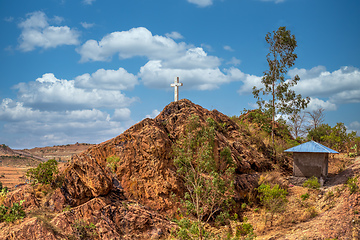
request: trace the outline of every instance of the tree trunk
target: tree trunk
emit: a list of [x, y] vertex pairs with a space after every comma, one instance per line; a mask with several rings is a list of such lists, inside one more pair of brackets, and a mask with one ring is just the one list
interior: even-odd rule
[[275, 88], [274, 90], [275, 86], [275, 82], [273, 78], [272, 89], [272, 95], [273, 99], [272, 102], [272, 131], [271, 135], [272, 141], [273, 153], [276, 158], [276, 154], [274, 140], [274, 136], [275, 120]]

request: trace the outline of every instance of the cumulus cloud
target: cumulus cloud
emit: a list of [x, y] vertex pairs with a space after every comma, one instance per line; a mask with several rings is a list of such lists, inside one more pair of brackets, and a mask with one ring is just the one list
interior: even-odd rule
[[192, 3], [200, 7], [205, 7], [209, 6], [213, 4], [213, 0], [186, 0], [190, 3]]
[[263, 78], [255, 75], [247, 74], [246, 74], [237, 69], [234, 73], [243, 83], [243, 84], [238, 91], [239, 94], [243, 95], [252, 94], [252, 90], [255, 85], [257, 88], [261, 88], [262, 86], [261, 79]]
[[149, 59], [168, 59], [180, 57], [181, 53], [185, 51], [187, 47], [184, 43], [176, 43], [172, 38], [156, 35], [155, 36], [147, 29], [142, 27], [130, 29], [129, 31], [115, 32], [109, 34], [102, 38], [99, 42], [95, 40], [87, 40], [82, 46], [77, 49], [77, 51], [81, 56], [81, 62], [94, 61], [107, 61], [111, 59], [114, 54], [118, 53], [120, 59], [124, 59], [137, 56], [146, 57]]
[[[339, 104], [352, 103], [360, 103], [360, 69], [353, 67], [342, 67], [339, 69], [332, 72], [327, 71], [325, 67], [321, 66], [317, 66], [309, 70], [296, 68], [288, 71], [289, 78], [293, 78], [295, 75], [299, 75], [300, 80], [297, 85], [292, 88], [296, 93], [300, 93], [304, 97], [309, 96], [311, 100], [308, 106], [308, 110], [315, 110], [319, 108], [323, 108], [331, 111], [336, 110]], [[261, 83], [261, 77], [240, 73], [238, 75], [243, 83], [238, 92], [241, 94], [251, 94], [253, 86], [260, 88], [264, 86]]]
[[37, 81], [26, 83], [21, 83], [13, 87], [18, 90], [18, 99], [26, 105], [39, 109], [71, 109], [94, 108], [108, 107], [109, 108], [125, 107], [130, 105], [136, 99], [126, 97], [124, 94], [117, 90], [95, 89], [89, 89], [79, 88], [75, 86], [75, 80], [69, 80], [57, 79], [52, 73], [48, 73], [35, 80]]
[[115, 109], [114, 112], [113, 117], [112, 115], [111, 120], [116, 121], [128, 121], [130, 118], [131, 113], [130, 109], [126, 108], [122, 108], [118, 109]]
[[144, 85], [151, 88], [168, 88], [173, 81], [173, 76], [181, 76], [180, 81], [184, 84], [183, 89], [209, 90], [216, 89], [222, 84], [229, 83], [229, 82], [239, 80], [236, 75], [232, 75], [233, 71], [228, 69], [225, 74], [218, 68], [207, 68], [185, 69], [180, 69], [168, 68], [164, 67], [161, 60], [153, 60], [144, 65], [140, 70], [139, 77], [141, 78]]
[[138, 81], [137, 77], [132, 74], [127, 72], [124, 68], [120, 68], [117, 70], [110, 70], [100, 69], [93, 73], [91, 75], [87, 73], [82, 75], [75, 78], [75, 87], [88, 88], [104, 89], [111, 90], [132, 90], [137, 83], [138, 85]]
[[234, 57], [232, 57], [231, 60], [226, 63], [226, 64], [231, 65], [232, 65], [236, 66], [241, 64], [241, 60], [238, 59]]
[[322, 108], [329, 111], [333, 111], [337, 110], [337, 108], [336, 104], [333, 103], [328, 100], [326, 101], [316, 98], [311, 98], [309, 103], [307, 107], [307, 111], [312, 111], [317, 110], [321, 108]]
[[[222, 84], [238, 80], [228, 73], [228, 69], [219, 70], [222, 60], [215, 56], [211, 56], [206, 53], [203, 48], [185, 44], [184, 42], [177, 43], [169, 36], [163, 36], [153, 35], [150, 31], [142, 27], [130, 29], [129, 31], [115, 32], [105, 36], [98, 42], [94, 40], [89, 40], [76, 50], [81, 56], [81, 61], [105, 61], [110, 59], [114, 54], [118, 54], [121, 59], [143, 56], [149, 60], [145, 65], [141, 67], [137, 76], [145, 86], [153, 88], [167, 88], [174, 76], [181, 76], [184, 83], [184, 88], [203, 90], [209, 90], [217, 88]], [[128, 75], [123, 77], [126, 81], [124, 86], [118, 81], [121, 77], [110, 78], [110, 74], [116, 76], [114, 71], [107, 71], [103, 70], [91, 75], [85, 74], [76, 79], [77, 85], [84, 88], [87, 86], [93, 87], [99, 84], [103, 86], [108, 86], [107, 89], [116, 87], [121, 90], [127, 89], [133, 87], [136, 83], [136, 79], [123, 69], [119, 69], [122, 75]], [[109, 76], [107, 80], [103, 80], [95, 75], [105, 75]], [[233, 59], [234, 65], [239, 63], [237, 59]]]
[[174, 31], [170, 33], [166, 33], [165, 36], [169, 38], [176, 39], [181, 39], [185, 38], [179, 33]]
[[[5, 142], [13, 147], [29, 147], [65, 144], [75, 142], [82, 142], [99, 143], [109, 139], [118, 135], [135, 123], [131, 118], [131, 112], [128, 106], [137, 99], [135, 98], [129, 98], [119, 91], [119, 88], [132, 88], [137, 81], [135, 76], [127, 73], [125, 69], [114, 70], [114, 71], [101, 69], [89, 76], [87, 80], [88, 88], [82, 88], [74, 83], [78, 80], [70, 80], [58, 79], [51, 73], [46, 74], [32, 82], [18, 84], [14, 88], [18, 90], [18, 100], [13, 100], [8, 98], [0, 100], [0, 120], [5, 122], [1, 131], [0, 138], [0, 142]], [[135, 82], [119, 81], [123, 86], [116, 89], [106, 89], [112, 76], [117, 74], [121, 76], [125, 76], [129, 75]], [[15, 136], [9, 140], [4, 137], [10, 135]], [[89, 88], [91, 84], [95, 84], [94, 88]], [[99, 81], [96, 86], [95, 80]]]
[[[63, 45], [75, 45], [79, 44], [79, 33], [75, 30], [71, 29], [67, 26], [49, 26], [49, 20], [45, 14], [45, 13], [41, 11], [31, 13], [27, 14], [27, 19], [23, 21], [18, 25], [22, 30], [21, 34], [19, 38], [19, 49], [26, 52], [34, 50], [36, 47], [45, 48], [43, 49], [54, 48]], [[56, 16], [52, 21], [59, 23], [63, 20], [61, 17]]]
[[[96, 109], [66, 110], [57, 111], [47, 110], [39, 110], [24, 106], [24, 104], [10, 99], [3, 99], [0, 105], [0, 121], [8, 122], [3, 126], [2, 133], [0, 137], [0, 142], [5, 142], [13, 147], [27, 147], [44, 146], [73, 143], [78, 142], [99, 143], [116, 136], [121, 133], [134, 123], [130, 116], [131, 112], [128, 108], [115, 109], [113, 116], [110, 116], [107, 112]], [[8, 135], [18, 136], [22, 136], [18, 138], [13, 138], [13, 143], [8, 140], [3, 137]]]
[[341, 103], [353, 103], [360, 102], [360, 71], [358, 68], [346, 66], [332, 72], [327, 71], [325, 67], [321, 66], [317, 66], [309, 70], [296, 68], [289, 71], [289, 76], [292, 77], [297, 74], [301, 79], [298, 84], [298, 85], [293, 88], [305, 96], [316, 96], [324, 98], [329, 98], [329, 101], [336, 104]]
[[170, 59], [164, 62], [164, 67], [168, 68], [179, 69], [195, 69], [214, 68], [218, 67], [221, 63], [219, 58], [212, 56], [208, 56], [206, 52], [201, 48], [191, 48], [185, 52], [183, 55], [179, 57], [174, 59]]

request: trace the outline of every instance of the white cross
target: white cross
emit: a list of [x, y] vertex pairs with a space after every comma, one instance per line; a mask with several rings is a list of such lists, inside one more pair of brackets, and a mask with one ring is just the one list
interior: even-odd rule
[[174, 83], [170, 85], [172, 86], [170, 87], [174, 87], [174, 102], [177, 102], [179, 99], [179, 90], [178, 88], [179, 86], [183, 86], [183, 83], [179, 83], [179, 77], [175, 77], [174, 79]]

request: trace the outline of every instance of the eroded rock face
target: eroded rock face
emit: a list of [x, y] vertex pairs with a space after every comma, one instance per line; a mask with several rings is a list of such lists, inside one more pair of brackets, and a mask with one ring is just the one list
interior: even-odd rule
[[[64, 239], [77, 234], [79, 224], [92, 224], [96, 225], [94, 239], [157, 239], [167, 234], [174, 225], [162, 216], [172, 216], [179, 207], [178, 203], [171, 197], [174, 192], [178, 197], [184, 194], [182, 182], [176, 177], [176, 169], [173, 163], [173, 154], [172, 147], [184, 134], [189, 118], [193, 115], [197, 116], [201, 125], [205, 125], [208, 118], [212, 118], [217, 123], [214, 152], [216, 161], [220, 161], [220, 152], [226, 147], [230, 148], [232, 158], [236, 166], [235, 187], [235, 200], [241, 201], [251, 189], [257, 187], [259, 172], [272, 169], [272, 163], [266, 152], [258, 149], [267, 149], [261, 141], [254, 141], [249, 132], [242, 129], [228, 117], [215, 110], [209, 111], [187, 100], [169, 104], [155, 119], [145, 119], [118, 136], [105, 142], [91, 147], [87, 150], [73, 157], [58, 177], [58, 181], [62, 182], [62, 186], [43, 199], [38, 199], [35, 193], [31, 191], [30, 186], [25, 186], [10, 195], [8, 202], [23, 200], [22, 196], [26, 196], [25, 209], [29, 209], [33, 206], [40, 216], [30, 215], [18, 225], [0, 233], [0, 239], [10, 239], [13, 233], [21, 239], [29, 233], [34, 233], [29, 239]], [[52, 218], [40, 214], [44, 208], [52, 213]], [[110, 166], [109, 157], [116, 159]]]
[[[44, 211], [40, 208], [33, 211], [33, 213], [28, 213], [28, 217], [22, 220], [18, 220], [16, 224], [0, 223], [0, 239], [22, 239], [27, 240], [50, 239], [99, 239], [103, 240], [112, 239], [158, 239], [169, 233], [174, 226], [174, 224], [167, 220], [161, 215], [155, 212], [147, 210], [142, 206], [134, 202], [124, 201], [112, 201], [111, 197], [96, 197], [77, 207], [65, 210], [58, 213], [52, 218], [53, 213]], [[20, 189], [19, 192], [22, 192], [26, 189]], [[56, 195], [60, 193], [53, 193]]]
[[[224, 147], [229, 147], [237, 167], [238, 197], [244, 196], [244, 192], [255, 186], [257, 181], [256, 172], [272, 169], [272, 165], [268, 158], [256, 150], [262, 142], [254, 144], [249, 139], [249, 133], [243, 132], [230, 118], [215, 110], [209, 111], [187, 100], [169, 104], [155, 119], [146, 119], [135, 125], [120, 135], [110, 140], [90, 148], [86, 151], [72, 158], [65, 171], [63, 192], [67, 199], [75, 206], [83, 203], [94, 197], [106, 195], [113, 187], [112, 182], [114, 178], [118, 180], [126, 198], [136, 200], [152, 209], [164, 212], [174, 212], [178, 207], [171, 199], [170, 194], [182, 194], [182, 186], [175, 174], [176, 170], [173, 163], [172, 146], [183, 135], [189, 118], [193, 115], [197, 115], [201, 124], [206, 124], [207, 118], [212, 118], [219, 126], [216, 133], [215, 146], [215, 157], [218, 158], [221, 151]], [[107, 166], [107, 158], [115, 156], [119, 159], [112, 171]]]

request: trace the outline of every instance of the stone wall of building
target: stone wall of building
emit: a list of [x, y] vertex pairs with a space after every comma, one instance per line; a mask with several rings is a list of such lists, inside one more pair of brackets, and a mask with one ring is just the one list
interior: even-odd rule
[[294, 152], [293, 154], [294, 162], [294, 166], [293, 164], [294, 170], [294, 176], [301, 177], [309, 177], [314, 176], [320, 178], [320, 177], [324, 178], [327, 176], [328, 170], [328, 153], [300, 153]]

